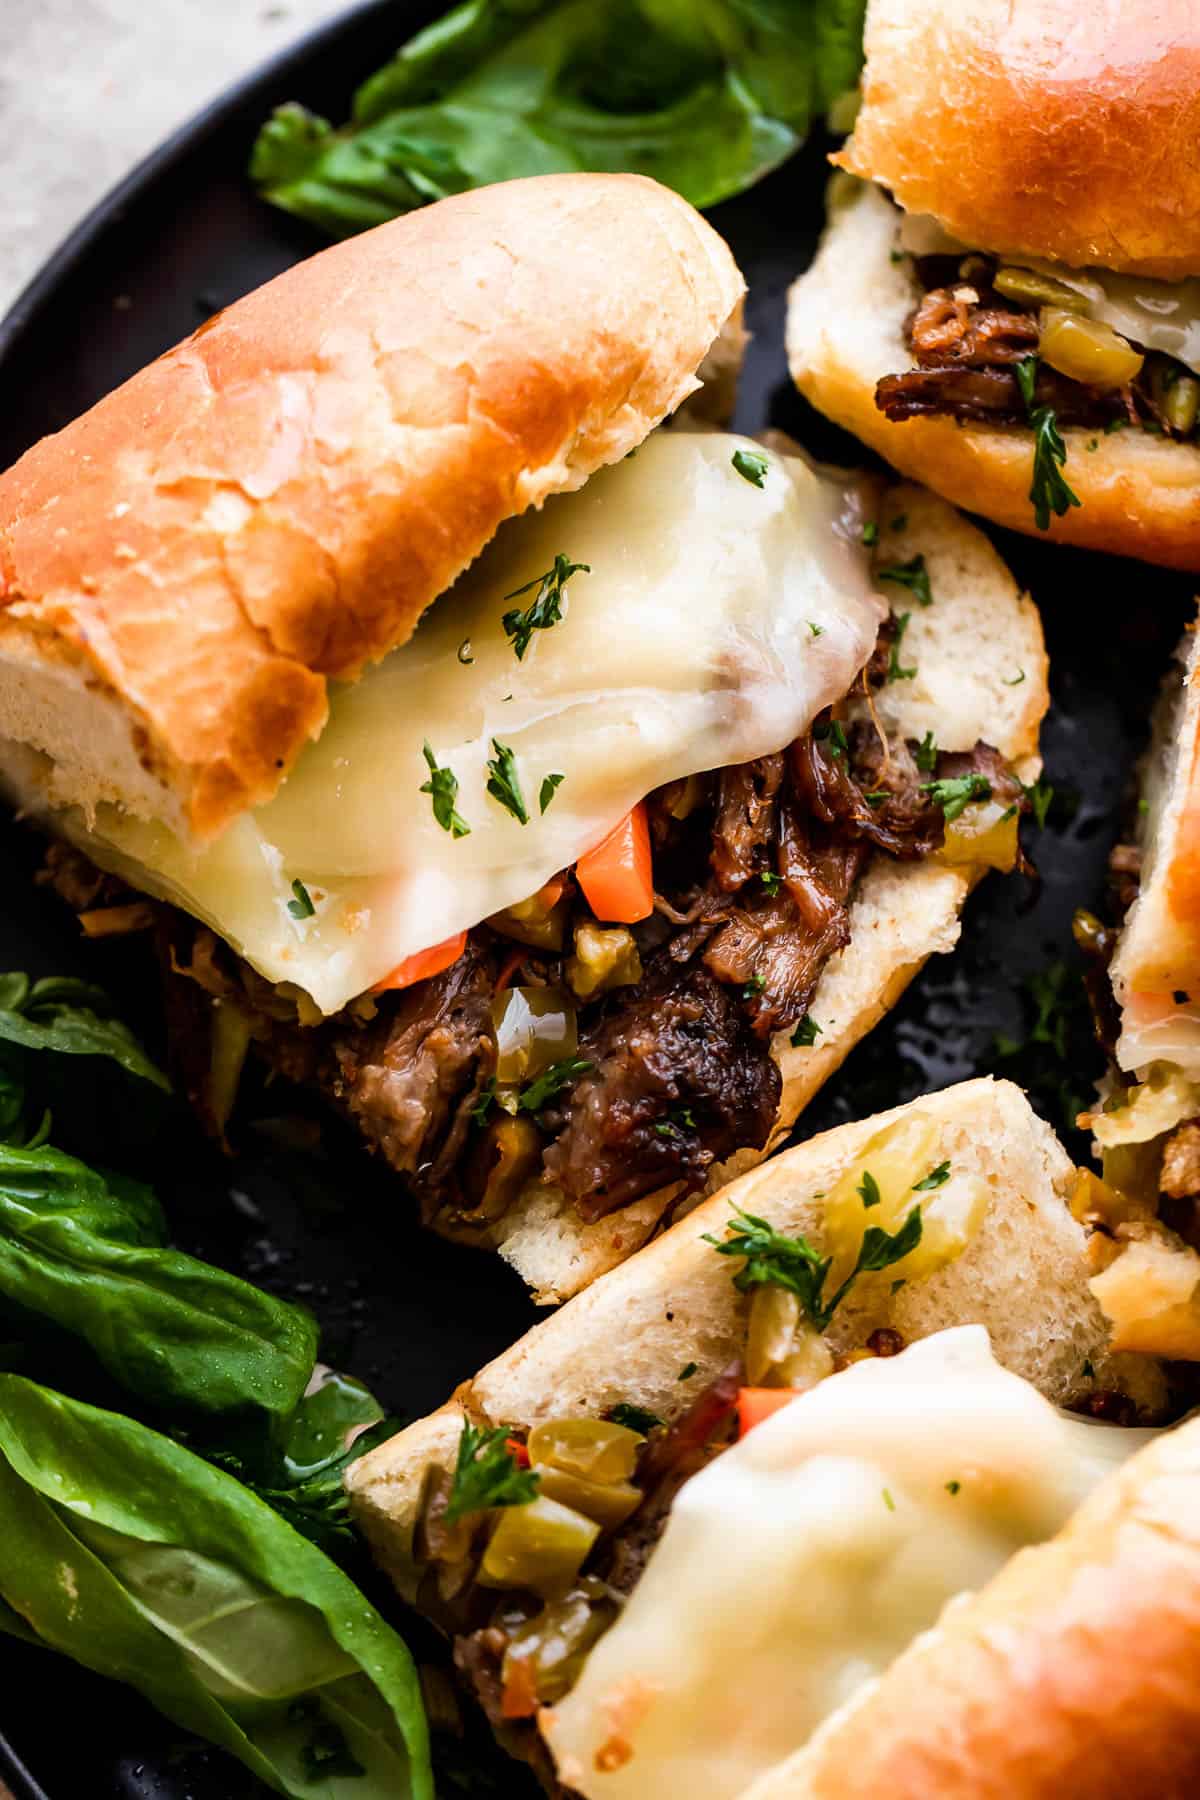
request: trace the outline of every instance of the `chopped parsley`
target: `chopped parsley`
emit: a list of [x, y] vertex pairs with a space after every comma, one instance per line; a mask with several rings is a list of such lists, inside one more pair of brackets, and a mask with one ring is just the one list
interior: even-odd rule
[[593, 1067], [590, 1061], [574, 1058], [555, 1062], [533, 1081], [521, 1090], [518, 1101], [519, 1109], [535, 1113], [543, 1108], [554, 1095]]
[[961, 1482], [953, 1478], [945, 1483], [945, 1491], [952, 1496], [956, 1496], [961, 1490]]
[[475, 659], [471, 651], [471, 638], [465, 638], [458, 647], [457, 658], [460, 664], [467, 665], [473, 664]]
[[504, 596], [506, 600], [516, 599], [536, 589], [535, 599], [524, 609], [511, 609], [502, 616], [502, 628], [511, 641], [518, 660], [522, 660], [535, 631], [548, 629], [561, 621], [566, 584], [573, 575], [579, 572], [591, 573], [589, 565], [571, 562], [566, 555], [560, 553], [555, 556], [552, 568]]
[[894, 615], [895, 635], [891, 644], [886, 678], [888, 682], [914, 678], [917, 671], [916, 666], [906, 667], [902, 666], [899, 660], [903, 639], [911, 618], [911, 613], [906, 612], [899, 615]]
[[529, 824], [529, 816], [521, 791], [514, 753], [511, 748], [493, 738], [492, 745], [495, 759], [488, 759], [486, 765], [489, 772], [489, 778], [486, 785], [487, 792], [523, 825]]
[[961, 777], [945, 778], [921, 784], [921, 791], [929, 793], [933, 801], [942, 808], [947, 823], [952, 822], [960, 816], [968, 804], [989, 798], [992, 792], [991, 785], [987, 778], [978, 772], [972, 772]]
[[813, 621], [807, 621], [810, 632], [814, 638], [824, 635], [825, 628]]
[[565, 779], [564, 774], [556, 772], [546, 775], [541, 784], [539, 796], [539, 803], [540, 813], [544, 815], [561, 783]]
[[881, 1194], [876, 1180], [869, 1171], [864, 1170], [862, 1182], [855, 1190], [863, 1202], [864, 1209], [868, 1209], [881, 1204]]
[[705, 1234], [718, 1253], [745, 1259], [733, 1278], [735, 1287], [744, 1292], [763, 1284], [775, 1284], [795, 1293], [814, 1327], [825, 1331], [839, 1305], [862, 1273], [881, 1271], [900, 1261], [920, 1244], [923, 1226], [920, 1206], [916, 1204], [895, 1234], [873, 1225], [865, 1231], [853, 1269], [828, 1301], [823, 1288], [833, 1258], [820, 1255], [804, 1236], [791, 1237], [777, 1232], [767, 1221], [736, 1208], [724, 1241]]
[[667, 1119], [657, 1121], [654, 1126], [655, 1133], [663, 1137], [672, 1138], [681, 1135], [683, 1129], [696, 1130], [694, 1115], [688, 1106], [677, 1106], [671, 1108]]
[[889, 565], [876, 571], [877, 578], [895, 583], [909, 589], [922, 607], [930, 606], [933, 600], [924, 554], [917, 554], [906, 562]]
[[1040, 830], [1045, 828], [1049, 809], [1053, 801], [1055, 790], [1039, 776], [1034, 783], [1024, 788], [1024, 796], [1030, 803], [1036, 826]]
[[662, 1419], [648, 1410], [629, 1403], [619, 1403], [608, 1410], [607, 1417], [609, 1421], [644, 1435], [648, 1435], [653, 1430], [663, 1424]]
[[768, 895], [774, 897], [779, 891], [782, 885], [782, 877], [771, 871], [761, 871], [760, 879]]
[[805, 1013], [791, 1035], [790, 1042], [793, 1047], [810, 1047], [814, 1045], [817, 1037], [824, 1030], [809, 1013]]
[[848, 745], [842, 725], [839, 721], [833, 720], [814, 727], [813, 736], [817, 741], [828, 742], [831, 754], [835, 760], [848, 755]]
[[452, 770], [447, 767], [439, 767], [431, 747], [427, 740], [423, 746], [423, 754], [430, 772], [429, 778], [421, 787], [419, 791], [430, 795], [434, 818], [439, 825], [456, 839], [469, 835], [470, 827], [453, 806], [460, 785]]
[[769, 465], [766, 457], [758, 453], [739, 448], [733, 454], [731, 459], [733, 468], [746, 480], [760, 489], [765, 486], [765, 477]]
[[487, 1116], [493, 1101], [496, 1097], [496, 1080], [494, 1076], [490, 1076], [484, 1081], [477, 1099], [470, 1109], [470, 1116], [475, 1123], [481, 1126], [486, 1123]]
[[926, 773], [932, 773], [935, 768], [938, 754], [938, 748], [932, 730], [928, 730], [915, 752], [915, 759], [918, 769]]
[[524, 1504], [537, 1498], [538, 1476], [534, 1471], [521, 1468], [510, 1446], [510, 1433], [505, 1426], [479, 1431], [468, 1421], [464, 1421], [450, 1493], [444, 1517], [448, 1524], [468, 1514], [492, 1508]]
[[301, 920], [313, 917], [316, 909], [305, 885], [298, 879], [292, 881], [291, 888], [293, 898], [287, 902], [287, 911], [293, 919]]
[[1035, 355], [1030, 355], [1017, 361], [1013, 367], [1027, 415], [1033, 412], [1039, 358]]
[[908, 521], [908, 517], [906, 513], [897, 514], [892, 520], [891, 525], [892, 530], [899, 532], [903, 531], [907, 527]]
[[887, 1487], [882, 1488], [882, 1498], [888, 1510], [892, 1512], [896, 1511], [894, 1499]]
[[1015, 686], [1022, 684], [1026, 678], [1026, 674], [1023, 668], [1018, 670], [1017, 675], [1013, 678], [1004, 680], [1002, 685]]
[[1056, 414], [1051, 407], [1037, 407], [1031, 412], [1029, 421], [1034, 434], [1033, 474], [1029, 495], [1038, 529], [1044, 531], [1049, 528], [1051, 513], [1061, 517], [1072, 507], [1079, 507], [1081, 503], [1061, 472], [1067, 460], [1066, 447], [1058, 427]]
[[938, 1165], [923, 1179], [912, 1185], [911, 1192], [922, 1192], [933, 1191], [945, 1184], [950, 1179], [951, 1167], [948, 1158]]
[[742, 998], [750, 999], [762, 993], [766, 984], [766, 977], [759, 973], [753, 973], [747, 979], [742, 991]]
[[684, 1381], [689, 1379], [696, 1374], [699, 1365], [694, 1361], [690, 1361], [680, 1370], [677, 1380]]
[[864, 546], [873, 547], [879, 543], [879, 530], [877, 522], [869, 521], [862, 527], [861, 540]]

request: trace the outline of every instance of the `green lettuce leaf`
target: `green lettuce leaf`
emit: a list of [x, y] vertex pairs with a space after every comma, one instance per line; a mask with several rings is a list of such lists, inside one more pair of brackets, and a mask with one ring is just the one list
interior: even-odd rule
[[93, 1170], [73, 1157], [45, 1145], [29, 1148], [0, 1144], [0, 1301], [19, 1326], [31, 1314], [86, 1342], [105, 1372], [155, 1412], [208, 1417], [241, 1414], [256, 1421], [255, 1435], [261, 1438], [264, 1418], [279, 1435], [304, 1395], [316, 1357], [317, 1327], [308, 1312], [167, 1245], [165, 1223], [153, 1193], [137, 1181]]
[[252, 152], [250, 176], [269, 201], [343, 237], [454, 192], [520, 176], [575, 170], [632, 171], [659, 179], [702, 207], [743, 191], [796, 151], [816, 118], [858, 78], [865, 0], [468, 0], [417, 36], [357, 92], [351, 122], [341, 129], [294, 103], [279, 108], [261, 132]]
[[0, 1039], [29, 1050], [56, 1052], [75, 1055], [96, 1055], [111, 1058], [128, 1072], [166, 1091], [170, 1085], [164, 1073], [152, 1062], [127, 1026], [112, 1016], [110, 1002], [102, 989], [71, 978], [47, 978], [31, 983], [27, 975], [17, 973], [0, 974]]
[[28, 1634], [83, 1665], [135, 1687], [172, 1720], [230, 1751], [278, 1792], [302, 1800], [433, 1800], [427, 1737], [416, 1674], [404, 1644], [335, 1565], [235, 1480], [145, 1426], [58, 1395], [16, 1375], [0, 1375], [0, 1600]]

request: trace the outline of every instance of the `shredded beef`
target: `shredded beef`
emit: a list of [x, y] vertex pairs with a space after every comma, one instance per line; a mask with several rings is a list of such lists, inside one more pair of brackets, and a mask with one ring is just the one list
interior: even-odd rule
[[846, 752], [838, 750], [829, 736], [819, 740], [814, 733], [798, 740], [791, 751], [800, 794], [806, 799], [813, 817], [853, 838], [861, 839], [905, 860], [918, 858], [941, 846], [944, 834], [943, 810], [922, 789], [923, 780], [910, 753], [902, 746], [888, 747], [868, 724], [854, 726]]
[[621, 991], [580, 1034], [578, 1056], [590, 1063], [559, 1110], [560, 1127], [543, 1160], [547, 1177], [563, 1189], [586, 1220], [595, 1220], [663, 1186], [681, 1181], [684, 1193], [702, 1186], [710, 1165], [742, 1146], [762, 1147], [776, 1116], [782, 1079], [767, 1047], [754, 1038], [738, 994], [695, 965], [679, 966], [663, 955], [637, 988]]
[[471, 1124], [471, 1112], [495, 1066], [495, 1039], [490, 1015], [496, 975], [494, 950], [473, 933], [461, 958], [443, 973], [404, 991], [396, 1008], [385, 1011], [373, 1025], [335, 1040], [336, 1074], [333, 1091], [357, 1121], [364, 1135], [398, 1172], [420, 1176], [431, 1194], [439, 1189], [463, 1149]]
[[720, 772], [716, 816], [713, 828], [711, 860], [716, 883], [722, 892], [732, 892], [769, 866], [770, 848], [774, 835], [776, 802], [785, 769], [783, 754], [778, 754], [726, 769]]
[[[1001, 424], [1028, 425], [1028, 412], [1016, 377], [1009, 366], [974, 367], [953, 362], [940, 366], [927, 366], [881, 377], [876, 388], [876, 405], [893, 421], [941, 414], [969, 420]], [[1036, 406], [1052, 406], [1060, 425], [1102, 428], [1128, 415], [1121, 391], [1090, 388], [1055, 374], [1044, 366], [1039, 367], [1034, 398]]]
[[1002, 305], [981, 304], [979, 291], [965, 283], [952, 288], [936, 288], [925, 294], [909, 326], [909, 337], [917, 362], [923, 367], [939, 367], [949, 363], [979, 367], [1013, 362], [1036, 351], [1039, 338], [1038, 320], [1031, 314], [1004, 309]]
[[453, 1649], [454, 1664], [465, 1685], [481, 1706], [501, 1746], [507, 1754], [529, 1766], [551, 1800], [568, 1800], [569, 1791], [560, 1784], [548, 1745], [533, 1720], [512, 1720], [505, 1717], [502, 1705], [502, 1663], [508, 1644], [508, 1634], [501, 1626], [494, 1625], [455, 1639]]

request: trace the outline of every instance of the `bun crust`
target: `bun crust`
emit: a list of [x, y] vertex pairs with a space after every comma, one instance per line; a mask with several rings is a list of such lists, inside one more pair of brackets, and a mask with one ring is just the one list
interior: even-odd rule
[[802, 1751], [753, 1785], [744, 1800], [960, 1800], [1058, 1800], [1065, 1794], [1100, 1800], [1190, 1800], [1200, 1789], [1200, 1424], [1198, 1419], [1153, 1441], [1099, 1486], [1054, 1540], [1018, 1553], [980, 1593], [947, 1609], [940, 1623], [897, 1658], [880, 1682], [827, 1722]]
[[836, 161], [851, 172], [883, 183], [907, 211], [930, 214], [971, 247], [1174, 279], [1200, 272], [1200, 12], [1191, 0], [1106, 0], [1099, 5], [1064, 5], [1061, 0], [871, 0], [866, 27], [863, 102], [852, 137]]
[[830, 219], [815, 261], [791, 288], [787, 331], [789, 364], [796, 384], [811, 403], [889, 460], [896, 468], [957, 504], [1024, 533], [1187, 570], [1200, 569], [1200, 448], [1131, 429], [1107, 435], [1082, 428], [1063, 429], [1068, 458], [1064, 474], [1081, 502], [1039, 532], [1029, 498], [1033, 451], [1032, 433], [1022, 427], [1000, 427], [936, 417], [892, 422], [874, 405], [876, 381], [913, 365], [902, 327], [916, 300], [906, 262], [891, 262], [900, 214], [876, 187], [856, 184], [848, 193], [837, 178], [831, 190]]
[[[107, 797], [205, 837], [272, 794], [326, 716], [326, 680], [351, 678], [409, 636], [424, 608], [453, 582], [505, 521], [627, 453], [697, 386], [696, 370], [738, 307], [745, 286], [724, 242], [678, 195], [640, 176], [576, 174], [509, 182], [449, 199], [322, 252], [233, 305], [0, 476], [0, 734], [29, 742], [55, 759], [58, 797], [88, 806]], [[103, 760], [88, 753], [94, 735], [107, 749]]]
[[[1164, 1398], [1160, 1372], [1150, 1359], [1108, 1355], [1106, 1322], [1087, 1287], [1086, 1234], [1068, 1211], [1067, 1196], [1074, 1167], [1049, 1128], [1033, 1114], [1023, 1094], [1010, 1083], [979, 1078], [884, 1114], [827, 1132], [764, 1163], [711, 1197], [622, 1267], [612, 1270], [461, 1386], [446, 1405], [354, 1463], [347, 1477], [355, 1512], [378, 1557], [406, 1597], [413, 1597], [411, 1534], [425, 1469], [432, 1462], [452, 1466], [464, 1415], [484, 1423], [530, 1423], [565, 1412], [601, 1413], [624, 1400], [671, 1420], [744, 1349], [747, 1303], [704, 1235], [723, 1236], [734, 1205], [766, 1219], [777, 1230], [824, 1244], [823, 1196], [882, 1128], [915, 1110], [937, 1122], [939, 1155], [987, 1180], [993, 1198], [975, 1238], [952, 1264], [894, 1294], [887, 1285], [848, 1296], [828, 1333], [835, 1349], [857, 1348], [877, 1326], [890, 1325], [910, 1341], [957, 1323], [985, 1323], [998, 1359], [1058, 1402], [1081, 1393], [1081, 1370], [1091, 1361], [1097, 1387], [1124, 1390], [1152, 1408]], [[678, 1370], [694, 1361], [696, 1378], [681, 1385]]]

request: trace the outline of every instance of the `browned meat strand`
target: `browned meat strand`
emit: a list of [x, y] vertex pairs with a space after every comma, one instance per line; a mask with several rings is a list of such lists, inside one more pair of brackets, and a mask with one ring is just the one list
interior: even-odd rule
[[784, 776], [785, 762], [781, 753], [746, 764], [725, 769], [720, 772], [716, 815], [712, 833], [711, 867], [720, 891], [732, 892], [770, 866], [770, 848], [774, 833], [775, 802]]
[[436, 1192], [463, 1151], [471, 1126], [471, 1112], [495, 1066], [495, 1040], [490, 1013], [497, 969], [494, 951], [473, 934], [462, 957], [443, 973], [404, 992], [398, 1004], [362, 1030], [338, 1036], [333, 1045], [336, 1068], [332, 1091], [357, 1121], [364, 1135], [395, 1169], [411, 1176], [419, 1174], [428, 1190]]
[[815, 733], [798, 740], [791, 751], [799, 791], [814, 818], [853, 838], [863, 840], [901, 859], [916, 859], [941, 846], [944, 834], [943, 811], [921, 789], [922, 777], [910, 752], [902, 745], [890, 747], [867, 724], [854, 727], [848, 753], [836, 751], [830, 738], [819, 739]]
[[682, 1181], [686, 1192], [701, 1186], [712, 1163], [742, 1146], [762, 1147], [776, 1116], [782, 1080], [766, 1046], [754, 1038], [738, 994], [695, 965], [679, 966], [662, 956], [639, 987], [619, 993], [580, 1034], [578, 1055], [593, 1066], [579, 1079], [557, 1113], [544, 1118], [549, 1126], [562, 1122], [543, 1159], [547, 1177], [563, 1189], [586, 1220], [594, 1220], [670, 1183]]
[[[876, 385], [876, 404], [892, 421], [947, 413], [960, 419], [1003, 424], [1028, 425], [1028, 413], [1015, 375], [1008, 366], [973, 367], [952, 361], [944, 366], [928, 366], [882, 377]], [[1035, 405], [1053, 407], [1060, 424], [1103, 429], [1114, 421], [1125, 420], [1128, 412], [1120, 391], [1094, 389], [1058, 376], [1043, 366], [1038, 371], [1034, 400]]]
[[1039, 338], [1038, 320], [1032, 315], [981, 302], [979, 290], [965, 283], [952, 288], [936, 288], [927, 292], [914, 314], [909, 329], [909, 340], [919, 365], [939, 367], [948, 362], [979, 367], [1013, 362], [1036, 351]]

